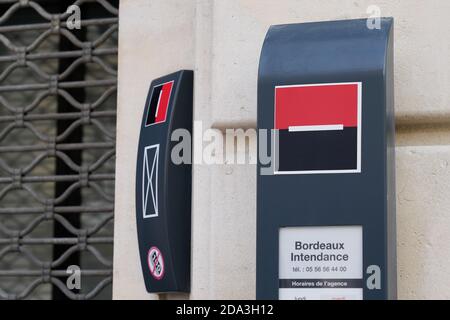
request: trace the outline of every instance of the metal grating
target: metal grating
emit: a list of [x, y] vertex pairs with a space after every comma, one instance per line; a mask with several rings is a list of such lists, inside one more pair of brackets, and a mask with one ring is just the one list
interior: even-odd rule
[[[35, 0], [0, 0], [0, 299], [111, 299], [112, 265], [116, 96], [117, 74], [118, 1], [94, 0], [65, 1]], [[81, 288], [70, 290], [66, 285], [69, 265], [78, 265], [81, 269]], [[81, 14], [81, 29], [69, 30], [67, 22], [69, 15], [65, 10], [72, 4], [79, 6]]]

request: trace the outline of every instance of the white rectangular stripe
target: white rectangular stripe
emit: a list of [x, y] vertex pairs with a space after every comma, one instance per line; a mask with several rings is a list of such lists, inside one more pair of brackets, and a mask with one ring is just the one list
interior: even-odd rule
[[162, 85], [161, 92], [160, 90], [158, 99], [157, 106], [155, 113], [155, 120], [156, 122], [156, 118], [157, 118], [160, 105], [160, 103], [163, 91], [164, 85]]
[[345, 129], [343, 124], [339, 124], [337, 125], [325, 125], [305, 126], [289, 126], [289, 132], [299, 132], [318, 131], [334, 131], [341, 130]]

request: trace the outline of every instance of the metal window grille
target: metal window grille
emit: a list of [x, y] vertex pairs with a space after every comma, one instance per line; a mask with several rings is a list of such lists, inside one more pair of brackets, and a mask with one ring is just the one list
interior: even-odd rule
[[[117, 74], [118, 0], [0, 0], [0, 299], [111, 299], [112, 265], [116, 97]], [[68, 268], [71, 264], [81, 268], [81, 289], [67, 288]], [[81, 29], [70, 29], [74, 12], [65, 12], [71, 4], [80, 7]]]

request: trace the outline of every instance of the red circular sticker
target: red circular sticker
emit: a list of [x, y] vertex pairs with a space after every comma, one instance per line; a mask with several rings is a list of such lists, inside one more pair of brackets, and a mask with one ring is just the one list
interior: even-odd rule
[[152, 246], [148, 252], [148, 258], [147, 258], [149, 269], [151, 274], [156, 280], [160, 280], [163, 278], [164, 274], [164, 261], [163, 256], [160, 250], [155, 246]]

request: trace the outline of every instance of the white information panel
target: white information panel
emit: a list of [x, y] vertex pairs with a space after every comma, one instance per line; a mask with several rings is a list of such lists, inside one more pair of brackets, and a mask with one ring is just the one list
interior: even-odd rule
[[323, 227], [292, 227], [280, 228], [279, 237], [279, 300], [363, 300], [363, 259], [362, 226], [325, 226]]

